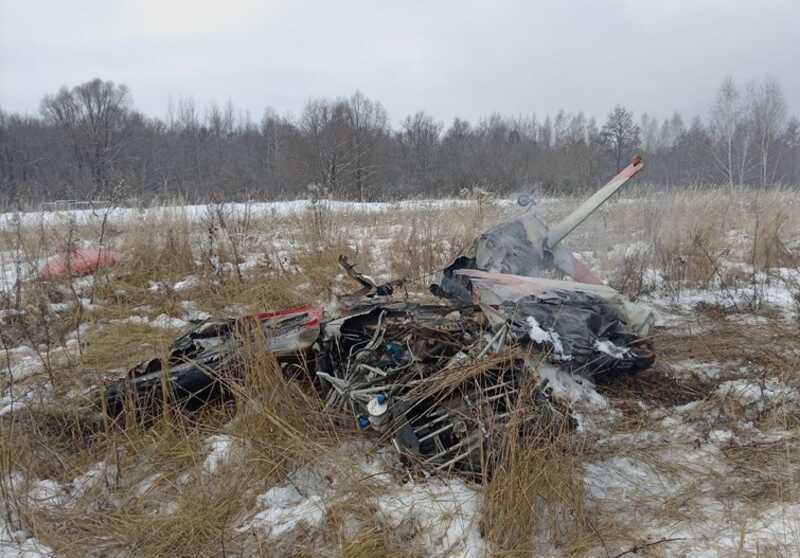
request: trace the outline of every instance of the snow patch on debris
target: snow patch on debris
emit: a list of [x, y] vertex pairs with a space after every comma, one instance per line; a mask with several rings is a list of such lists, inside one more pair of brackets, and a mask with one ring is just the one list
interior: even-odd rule
[[596, 390], [594, 385], [590, 380], [574, 375], [569, 372], [555, 366], [543, 362], [538, 364], [538, 372], [540, 379], [540, 385], [546, 384], [546, 388], [552, 391], [554, 396], [563, 400], [570, 406], [572, 413], [578, 424], [578, 431], [584, 431], [590, 429], [603, 430], [617, 419], [619, 412], [611, 408], [607, 399]]
[[605, 354], [615, 359], [622, 359], [629, 355], [630, 349], [618, 346], [609, 340], [598, 340], [595, 341], [593, 348], [597, 351]]
[[603, 408], [608, 407], [608, 400], [596, 391], [592, 382], [579, 376], [575, 376], [564, 370], [546, 363], [543, 363], [537, 368], [541, 379], [547, 381], [547, 386], [551, 388], [554, 394], [563, 398], [570, 404], [576, 404], [585, 403], [598, 408]]
[[551, 357], [555, 360], [560, 361], [568, 361], [572, 360], [572, 355], [566, 355], [559, 334], [554, 330], [550, 329], [546, 330], [542, 328], [536, 319], [532, 316], [527, 316], [526, 321], [529, 327], [529, 337], [537, 344], [541, 345], [546, 343], [552, 347], [552, 353]]

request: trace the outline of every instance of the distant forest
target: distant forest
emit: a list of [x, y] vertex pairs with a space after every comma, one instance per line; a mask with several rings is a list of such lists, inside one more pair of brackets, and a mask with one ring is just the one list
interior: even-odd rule
[[707, 114], [687, 122], [679, 113], [663, 120], [633, 113], [624, 106], [613, 107], [604, 121], [562, 111], [553, 116], [505, 116], [495, 113], [472, 123], [458, 118], [447, 124], [422, 111], [391, 124], [383, 104], [356, 91], [350, 98], [309, 100], [299, 117], [287, 118], [267, 109], [259, 120], [239, 113], [231, 103], [198, 108], [191, 98], [171, 103], [166, 118], [153, 118], [136, 111], [128, 87], [99, 79], [61, 90], [42, 99], [39, 115], [21, 115], [0, 110], [0, 207], [10, 208], [54, 200], [167, 199], [182, 195], [187, 201], [295, 198], [308, 196], [310, 189], [338, 199], [373, 200], [420, 196], [449, 196], [477, 188], [499, 194], [533, 190], [544, 193], [571, 193], [598, 186], [626, 164], [633, 154], [640, 153], [647, 164], [643, 182], [665, 187], [713, 184], [746, 185], [752, 187], [800, 184], [800, 119], [791, 115], [779, 84], [771, 79], [741, 87], [731, 78], [724, 80]]

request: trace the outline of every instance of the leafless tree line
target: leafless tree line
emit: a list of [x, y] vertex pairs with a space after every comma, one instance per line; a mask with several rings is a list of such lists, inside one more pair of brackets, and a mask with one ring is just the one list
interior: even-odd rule
[[443, 197], [473, 186], [500, 193], [537, 189], [549, 192], [571, 192], [595, 186], [623, 167], [634, 152], [643, 153], [648, 163], [647, 181], [669, 187], [693, 184], [725, 183], [761, 187], [773, 184], [800, 185], [800, 119], [791, 116], [779, 84], [771, 80], [739, 87], [731, 77], [724, 81], [706, 119], [696, 117], [687, 125], [679, 113], [661, 121], [644, 114], [638, 119], [624, 106], [615, 106], [602, 124], [582, 114], [560, 112], [553, 117], [491, 115], [474, 123], [457, 118], [447, 126], [423, 111], [406, 117], [393, 127], [382, 104], [357, 92], [349, 98], [309, 100], [298, 118], [283, 117], [268, 108], [259, 121], [227, 104], [198, 109], [192, 98], [171, 102], [165, 119], [148, 117], [134, 110], [128, 87], [97, 79], [44, 97], [39, 116], [0, 112], [0, 204], [7, 207], [57, 199], [97, 199], [113, 189], [141, 199], [183, 197], [188, 200], [205, 200], [221, 194], [233, 199], [303, 197], [310, 183], [338, 198], [369, 200], [419, 195]]

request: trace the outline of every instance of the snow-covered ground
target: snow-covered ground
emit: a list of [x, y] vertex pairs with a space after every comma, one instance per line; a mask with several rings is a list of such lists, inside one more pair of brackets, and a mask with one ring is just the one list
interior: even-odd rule
[[[0, 230], [13, 230], [20, 225], [24, 228], [45, 226], [49, 227], [71, 223], [82, 225], [95, 223], [107, 216], [109, 222], [120, 224], [127, 224], [139, 222], [148, 217], [161, 217], [179, 215], [186, 218], [191, 222], [199, 222], [208, 217], [215, 207], [206, 203], [195, 205], [163, 206], [140, 208], [119, 207], [93, 210], [85, 209], [50, 211], [37, 211], [14, 213], [0, 213]], [[474, 206], [475, 202], [470, 199], [431, 199], [407, 200], [391, 202], [357, 202], [326, 200], [313, 201], [309, 200], [239, 203], [224, 203], [224, 211], [240, 215], [248, 215], [253, 218], [285, 217], [298, 215], [317, 209], [324, 211], [366, 214], [405, 211], [433, 210], [440, 211], [454, 210]], [[491, 204], [505, 206], [514, 206], [515, 200], [495, 199]], [[538, 203], [555, 203], [557, 199], [549, 198]]]
[[[701, 354], [657, 364], [657, 372], [674, 382], [697, 381], [707, 389], [689, 402], [629, 398], [623, 406], [611, 391], [571, 377], [553, 366], [540, 370], [552, 388], [571, 403], [579, 422], [575, 445], [585, 448], [580, 471], [587, 512], [624, 527], [636, 545], [659, 542], [652, 550], [667, 556], [792, 556], [800, 546], [799, 452], [800, 440], [793, 417], [800, 416], [800, 380], [795, 369], [773, 370], [743, 360], [734, 352], [707, 358]], [[254, 509], [242, 510], [230, 527], [237, 533], [257, 533], [278, 547], [299, 533], [325, 527], [326, 512], [346, 501], [350, 494], [343, 490], [354, 474], [377, 484], [367, 501], [383, 525], [408, 534], [409, 542], [429, 555], [446, 558], [480, 557], [493, 549], [481, 532], [482, 487], [457, 477], [415, 478], [404, 476], [390, 449], [347, 439], [337, 450], [292, 470], [286, 478], [257, 494]], [[772, 326], [796, 327], [798, 270], [783, 266], [756, 272], [737, 262], [750, 281], [734, 285], [713, 284], [705, 288], [687, 284], [677, 292], [656, 267], [644, 270], [643, 279], [652, 285], [639, 300], [656, 314], [658, 334], [670, 342], [711, 332], [722, 323], [740, 329], [744, 345], [752, 328]], [[139, 303], [127, 315], [97, 318], [48, 348], [24, 339], [0, 351], [0, 371], [4, 383], [0, 401], [0, 415], [8, 415], [30, 405], [57, 405], [64, 393], [51, 389], [45, 370], [45, 352], [50, 364], [80, 359], [78, 339], [113, 326], [129, 324], [169, 333], [210, 315], [196, 293], [206, 280], [195, 273], [146, 285], [146, 293], [170, 303], [162, 307]], [[28, 477], [24, 471], [14, 471], [15, 488], [33, 507], [68, 509], [92, 491], [108, 491], [114, 466], [100, 461], [69, 481]], [[183, 474], [211, 480], [236, 464], [246, 443], [221, 431], [207, 435], [200, 458]], [[47, 557], [52, 553], [19, 518], [0, 514], [0, 556]], [[0, 215], [0, 230], [13, 230], [15, 219], [32, 229], [73, 222], [96, 224], [99, 216], [89, 211]], [[357, 243], [369, 242], [370, 257], [381, 276], [389, 272], [385, 260], [395, 238], [408, 233], [403, 223], [382, 229], [380, 237], [365, 226], [349, 231]], [[373, 213], [423, 209], [444, 212], [470, 204], [457, 200], [367, 204], [329, 202], [331, 211]], [[271, 248], [244, 255], [243, 274], [259, 273], [266, 253], [295, 265], [296, 242], [277, 235], [252, 244], [269, 242]], [[131, 226], [144, 216], [173, 211], [185, 212], [193, 223], [206, 218], [208, 206], [190, 206], [181, 208], [115, 209], [110, 217], [116, 225]], [[308, 209], [308, 201], [252, 204], [235, 208], [264, 217], [297, 215]], [[13, 251], [0, 252], [0, 291], [11, 289], [18, 278], [29, 277]], [[621, 260], [644, 247], [633, 236], [605, 254], [610, 269], [595, 269], [608, 277]], [[772, 459], [751, 469], [733, 457], [748, 449], [768, 448]], [[588, 556], [614, 556], [635, 544], [596, 540]], [[84, 298], [93, 285], [81, 279], [74, 284], [88, 311], [110, 309], [113, 301]], [[160, 476], [149, 474], [128, 489], [131, 494], [148, 495]], [[75, 306], [61, 301], [46, 308], [51, 316], [67, 315]], [[0, 327], [13, 328], [13, 310], [0, 310]], [[249, 311], [256, 302], [244, 298], [231, 304], [231, 310]], [[292, 284], [296, 293], [310, 291], [311, 276]], [[698, 310], [714, 306], [723, 309], [723, 317], [706, 317]], [[543, 555], [561, 555], [558, 548], [542, 544]], [[597, 255], [587, 250], [584, 260], [599, 267]], [[349, 468], [345, 472], [338, 463], [339, 454], [345, 455]], [[333, 279], [334, 288], [348, 283], [344, 275]], [[630, 406], [636, 410], [636, 427], [630, 426]], [[510, 201], [497, 204], [511, 212]], [[539, 327], [535, 335], [550, 335]], [[760, 497], [758, 489], [772, 492]], [[82, 393], [76, 386], [69, 394]]]

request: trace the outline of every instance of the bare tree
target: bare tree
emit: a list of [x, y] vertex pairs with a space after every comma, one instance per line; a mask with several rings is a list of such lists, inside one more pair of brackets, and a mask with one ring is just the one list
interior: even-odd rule
[[604, 144], [609, 147], [613, 155], [616, 165], [616, 171], [618, 172], [623, 168], [622, 164], [625, 159], [626, 153], [638, 147], [639, 143], [639, 126], [634, 123], [633, 114], [619, 104], [609, 114], [606, 122], [601, 129], [601, 137]]
[[309, 181], [323, 186], [334, 195], [339, 195], [343, 185], [343, 167], [347, 166], [348, 137], [347, 130], [347, 104], [341, 100], [332, 102], [324, 99], [318, 99], [307, 102], [300, 121], [300, 126], [303, 137], [304, 150], [299, 158], [310, 176]]
[[379, 169], [379, 165], [376, 150], [380, 140], [385, 137], [388, 126], [388, 115], [380, 102], [373, 101], [365, 97], [361, 92], [357, 91], [348, 101], [346, 114], [349, 126], [350, 144], [348, 162], [351, 167], [351, 174], [353, 181], [353, 188], [360, 200], [364, 201], [369, 193], [374, 187], [373, 180]]
[[46, 118], [65, 131], [70, 139], [78, 167], [87, 169], [94, 183], [96, 192], [108, 190], [115, 164], [120, 156], [128, 130], [128, 119], [130, 111], [130, 100], [127, 87], [113, 82], [95, 79], [70, 89], [63, 87], [55, 96], [46, 96], [41, 103], [41, 111]]
[[443, 124], [437, 122], [429, 115], [420, 110], [412, 116], [408, 116], [401, 124], [401, 131], [398, 135], [405, 173], [416, 186], [424, 188], [431, 186], [434, 175], [437, 151]]
[[260, 124], [238, 114], [231, 103], [196, 107], [191, 98], [175, 98], [163, 119], [146, 117], [133, 111], [127, 88], [98, 80], [60, 91], [42, 101], [42, 115], [30, 116], [0, 111], [0, 206], [62, 198], [77, 189], [111, 192], [110, 185], [125, 181], [126, 191], [135, 196], [183, 196], [186, 200], [207, 201], [215, 191], [231, 199], [249, 199], [253, 196], [305, 196], [308, 183], [318, 184], [333, 196], [365, 199], [410, 194], [445, 195], [476, 186], [493, 192], [535, 189], [557, 193], [598, 185], [612, 169], [623, 167], [632, 150], [641, 148], [648, 163], [647, 179], [653, 183], [674, 186], [722, 181], [728, 184], [800, 184], [800, 125], [792, 119], [777, 83], [766, 82], [739, 89], [730, 78], [721, 85], [709, 119], [683, 120], [680, 115], [655, 118], [652, 112], [635, 122], [629, 111], [617, 106], [603, 126], [578, 112], [509, 117], [496, 113], [477, 120], [477, 126], [456, 118], [445, 131], [434, 117], [422, 112], [399, 118], [393, 130], [381, 104], [357, 92], [348, 98], [310, 100], [300, 117], [278, 116], [267, 109]]
[[726, 77], [720, 87], [714, 104], [712, 108], [710, 128], [712, 139], [712, 147], [711, 152], [717, 165], [722, 171], [728, 184], [733, 186], [735, 181], [734, 144], [737, 134], [742, 128], [744, 113], [741, 103], [741, 97], [735, 82], [732, 77]]
[[785, 130], [787, 117], [787, 109], [786, 102], [779, 84], [773, 80], [766, 80], [762, 85], [752, 88], [751, 96], [752, 124], [759, 154], [760, 181], [762, 186], [774, 181], [776, 174], [777, 146], [778, 140], [783, 134]]

